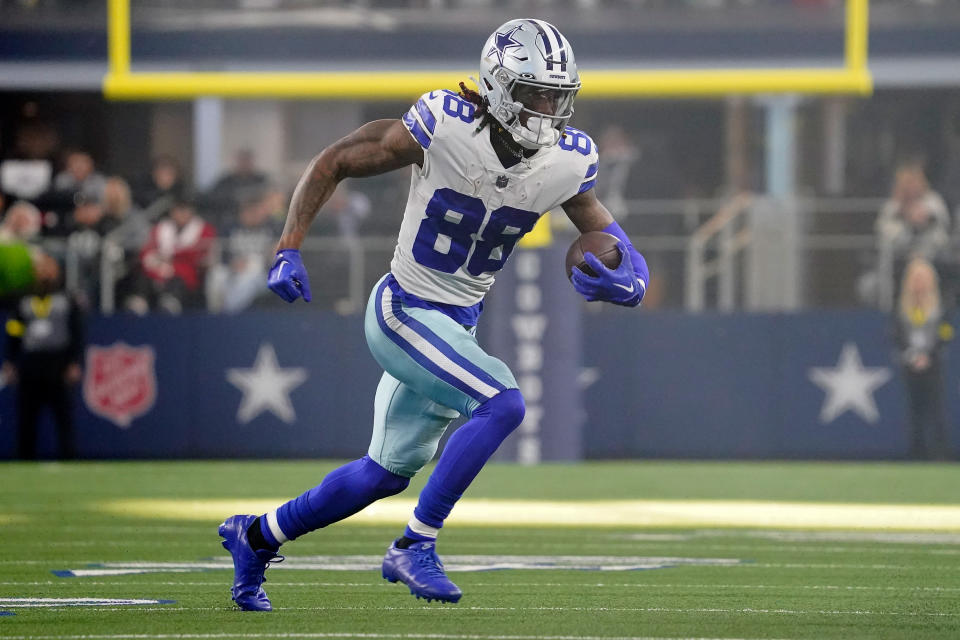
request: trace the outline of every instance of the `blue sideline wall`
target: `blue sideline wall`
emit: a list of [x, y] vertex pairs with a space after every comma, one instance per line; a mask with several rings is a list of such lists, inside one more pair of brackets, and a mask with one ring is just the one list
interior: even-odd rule
[[[581, 370], [567, 372], [579, 384], [544, 385], [541, 407], [561, 406], [581, 431], [552, 434], [549, 419], [539, 425], [540, 440], [572, 439], [572, 447], [542, 446], [543, 458], [622, 458], [626, 457], [875, 459], [904, 457], [908, 446], [903, 387], [892, 358], [886, 317], [872, 312], [804, 313], [789, 315], [694, 315], [616, 310], [585, 314], [572, 326], [580, 334], [546, 333], [543, 352], [560, 351], [569, 363], [568, 342], [581, 341]], [[355, 457], [365, 453], [372, 416], [372, 396], [381, 372], [366, 349], [360, 317], [291, 311], [223, 316], [91, 318], [87, 340], [93, 349], [124, 344], [154, 354], [155, 400], [148, 408], [139, 395], [124, 400], [123, 390], [110, 388], [110, 366], [99, 393], [121, 393], [120, 406], [143, 414], [106, 417], [91, 410], [77, 389], [76, 430], [81, 456], [94, 458], [317, 457]], [[0, 458], [15, 456], [15, 388], [0, 389]], [[848, 402], [825, 414], [828, 391], [814, 382], [817, 371], [826, 376], [844, 371]], [[954, 444], [960, 442], [958, 376], [948, 364], [944, 391]], [[286, 383], [288, 393], [264, 398], [234, 382], [253, 373]], [[41, 432], [41, 452], [51, 452], [52, 428], [46, 423]], [[150, 377], [143, 360], [131, 368], [138, 379]], [[490, 346], [501, 339], [481, 331], [481, 342]], [[492, 321], [483, 329], [497, 334], [502, 323]], [[960, 358], [955, 344], [950, 347], [952, 362]], [[512, 353], [496, 353], [510, 362]]]

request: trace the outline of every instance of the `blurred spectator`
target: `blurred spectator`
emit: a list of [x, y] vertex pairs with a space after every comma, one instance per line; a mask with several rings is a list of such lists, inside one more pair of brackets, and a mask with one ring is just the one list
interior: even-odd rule
[[51, 189], [54, 166], [54, 161], [59, 143], [59, 137], [53, 126], [34, 117], [28, 117], [15, 131], [13, 148], [7, 150], [6, 156], [0, 166], [0, 189], [20, 199], [32, 200]]
[[0, 242], [4, 243], [15, 242], [30, 242], [36, 239], [39, 233], [41, 225], [41, 213], [37, 207], [27, 201], [17, 201], [11, 205], [4, 215], [0, 227]]
[[268, 185], [268, 176], [258, 169], [253, 151], [249, 149], [241, 149], [234, 155], [234, 165], [231, 170], [220, 177], [213, 187], [213, 191], [226, 194], [238, 202], [266, 189]]
[[151, 229], [148, 240], [141, 252], [141, 266], [146, 278], [145, 301], [167, 312], [177, 314], [185, 308], [198, 308], [203, 302], [203, 284], [216, 232], [213, 226], [197, 215], [193, 202], [181, 200], [173, 204], [168, 216], [162, 219]]
[[920, 256], [931, 260], [947, 247], [949, 240], [949, 214], [945, 203], [941, 196], [930, 188], [922, 168], [917, 164], [906, 164], [897, 169], [892, 194], [882, 208], [876, 224], [876, 228], [880, 242], [889, 245], [897, 256]]
[[64, 169], [55, 176], [53, 184], [55, 191], [76, 193], [80, 192], [102, 198], [105, 185], [105, 177], [96, 171], [93, 159], [89, 153], [75, 149], [68, 152], [65, 158]]
[[103, 203], [104, 223], [104, 231], [116, 239], [120, 235], [124, 236], [127, 241], [120, 243], [125, 247], [140, 247], [146, 239], [149, 233], [149, 225], [142, 211], [134, 207], [129, 186], [123, 178], [114, 176], [107, 179], [105, 186]]
[[372, 207], [370, 199], [361, 192], [352, 190], [342, 181], [337, 187], [333, 194], [324, 206], [324, 215], [333, 217], [336, 222], [337, 230], [341, 238], [354, 240], [359, 234], [359, 227], [369, 215]]
[[82, 378], [81, 364], [83, 344], [82, 318], [76, 304], [63, 290], [58, 268], [53, 262], [54, 272], [41, 281], [37, 292], [21, 298], [6, 325], [7, 343], [3, 373], [5, 380], [18, 386], [18, 446], [20, 459], [35, 459], [37, 455], [37, 429], [42, 409], [48, 406], [53, 411], [58, 437], [59, 459], [71, 459], [76, 457], [73, 429], [72, 389]]
[[277, 237], [277, 230], [271, 218], [270, 204], [266, 198], [250, 199], [242, 206], [235, 222], [224, 235], [221, 244], [223, 255], [223, 264], [216, 265], [211, 271], [208, 281], [208, 304], [211, 310], [232, 313], [248, 308], [257, 297], [268, 292], [266, 285], [267, 272]]
[[256, 197], [260, 197], [269, 187], [269, 181], [266, 174], [258, 170], [252, 149], [241, 149], [235, 154], [233, 167], [221, 176], [214, 185], [203, 197], [203, 208], [208, 211], [214, 224], [222, 228], [232, 223], [235, 213], [244, 202]]
[[60, 137], [55, 127], [51, 124], [37, 118], [34, 111], [36, 104], [27, 103], [24, 107], [27, 119], [20, 124], [14, 135], [14, 147], [12, 157], [19, 160], [46, 161], [52, 164], [55, 160], [60, 143]]
[[76, 297], [83, 308], [89, 310], [97, 307], [99, 302], [100, 274], [100, 258], [103, 238], [109, 224], [104, 214], [104, 202], [94, 194], [82, 192], [75, 197], [76, 204], [72, 216], [68, 221], [67, 246], [65, 258], [67, 275], [66, 282], [67, 290]]
[[601, 158], [602, 166], [598, 176], [599, 186], [598, 195], [615, 218], [621, 218], [626, 212], [626, 187], [632, 165], [639, 159], [640, 155], [639, 149], [634, 145], [626, 131], [618, 125], [610, 125], [602, 132], [598, 145], [603, 151]]
[[139, 207], [143, 210], [148, 220], [155, 221], [168, 212], [173, 202], [184, 197], [186, 191], [182, 180], [180, 164], [170, 155], [158, 155], [153, 160], [150, 173], [137, 188], [134, 199]]
[[262, 199], [263, 205], [273, 223], [282, 227], [288, 210], [289, 196], [281, 189], [275, 186], [267, 189]]
[[895, 330], [898, 361], [901, 366], [908, 398], [910, 433], [910, 459], [948, 459], [950, 455], [943, 399], [943, 348], [946, 341], [952, 339], [953, 329], [945, 320], [945, 312], [942, 304], [937, 273], [931, 263], [921, 258], [914, 258], [907, 266], [900, 291]]
[[133, 205], [129, 185], [120, 177], [112, 177], [107, 180], [105, 189], [104, 210], [104, 228], [106, 232], [104, 239], [104, 251], [108, 251], [110, 268], [109, 275], [114, 284], [114, 299], [121, 307], [142, 312], [146, 312], [142, 305], [136, 309], [130, 309], [129, 302], [138, 292], [140, 265], [139, 252], [148, 239], [150, 232], [150, 225], [145, 214]]
[[881, 299], [888, 301], [896, 295], [883, 292], [895, 292], [900, 281], [903, 268], [908, 260], [919, 256], [932, 261], [942, 255], [949, 246], [949, 215], [946, 205], [941, 196], [930, 188], [921, 165], [914, 163], [909, 163], [900, 166], [896, 172], [892, 195], [883, 206], [876, 222], [879, 254], [878, 273], [880, 277]]

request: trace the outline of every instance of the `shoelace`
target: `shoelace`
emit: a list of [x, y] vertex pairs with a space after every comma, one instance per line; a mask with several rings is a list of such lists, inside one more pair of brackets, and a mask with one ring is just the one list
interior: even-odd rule
[[443, 571], [443, 565], [436, 553], [431, 548], [430, 552], [424, 553], [417, 553], [416, 556], [417, 563], [424, 567], [427, 573], [432, 577], [446, 577]]
[[[271, 564], [279, 564], [285, 560], [285, 556], [279, 554], [265, 562], [264, 567], [264, 572], [270, 567]], [[266, 577], [264, 573], [261, 582], [261, 584], [267, 581]]]

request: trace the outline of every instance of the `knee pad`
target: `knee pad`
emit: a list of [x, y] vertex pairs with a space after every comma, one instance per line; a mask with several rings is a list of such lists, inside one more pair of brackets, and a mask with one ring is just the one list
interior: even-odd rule
[[522, 395], [518, 389], [512, 388], [501, 392], [483, 404], [479, 406], [474, 415], [482, 415], [495, 418], [497, 424], [508, 430], [507, 433], [511, 432], [519, 426], [525, 416], [525, 404]]
[[368, 456], [363, 457], [364, 467], [362, 476], [367, 483], [372, 492], [379, 498], [391, 496], [402, 492], [409, 484], [411, 479], [391, 472], [379, 465]]

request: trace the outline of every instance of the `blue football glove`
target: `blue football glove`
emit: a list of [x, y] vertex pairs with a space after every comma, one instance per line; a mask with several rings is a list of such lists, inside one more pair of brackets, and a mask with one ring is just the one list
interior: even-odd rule
[[311, 301], [311, 295], [307, 273], [298, 250], [294, 249], [284, 249], [277, 252], [274, 264], [268, 274], [267, 287], [290, 304], [302, 295], [306, 302]]
[[570, 278], [575, 289], [579, 293], [588, 301], [604, 301], [623, 306], [636, 306], [640, 303], [644, 292], [634, 270], [630, 256], [622, 240], [616, 245], [622, 257], [617, 269], [609, 269], [595, 256], [589, 252], [584, 253], [584, 260], [598, 276], [589, 276], [578, 268], [574, 267]]

